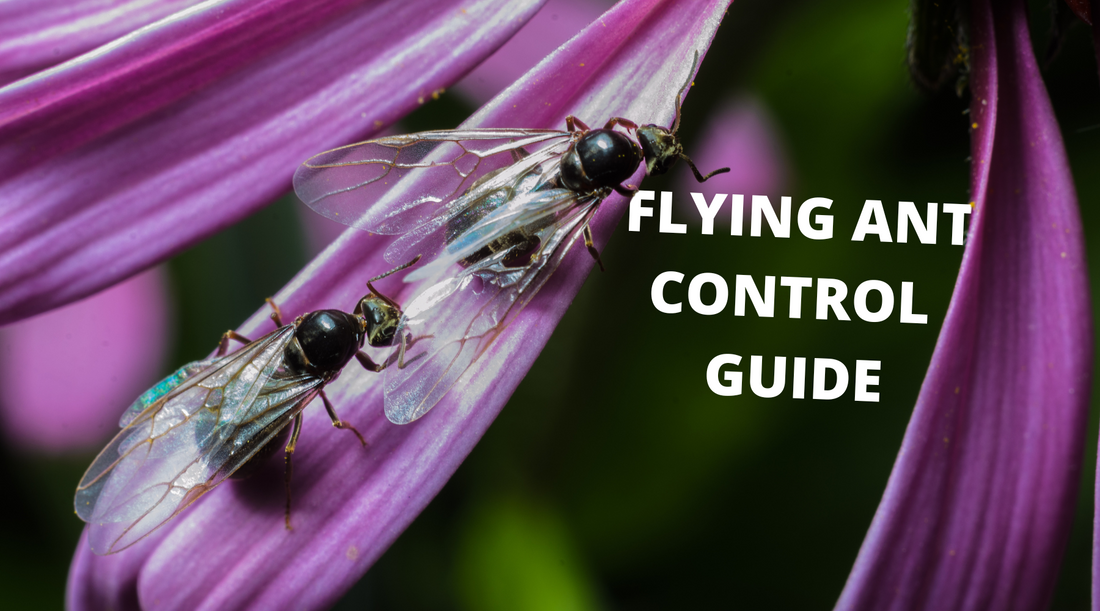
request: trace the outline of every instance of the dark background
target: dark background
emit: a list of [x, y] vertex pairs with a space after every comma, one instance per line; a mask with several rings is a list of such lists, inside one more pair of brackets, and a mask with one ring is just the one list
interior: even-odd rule
[[[968, 198], [969, 155], [965, 97], [920, 94], [910, 83], [904, 63], [906, 3], [873, 1], [791, 2], [740, 0], [732, 6], [691, 92], [681, 134], [690, 154], [710, 113], [732, 100], [752, 96], [770, 113], [786, 155], [788, 184], [767, 196], [791, 195], [796, 205], [815, 195], [833, 199], [834, 240], [729, 237], [720, 219], [714, 236], [701, 236], [696, 222], [685, 235], [659, 235], [654, 222], [631, 234], [623, 222], [601, 253], [608, 271], [593, 273], [536, 364], [491, 429], [440, 495], [338, 606], [342, 609], [658, 609], [698, 607], [827, 608], [835, 604], [884, 489], [947, 307], [963, 249], [948, 245], [948, 217], [942, 217], [938, 246], [849, 241], [864, 199], [882, 199], [893, 225], [897, 201], [966, 203]], [[172, 366], [207, 355], [222, 331], [236, 326], [297, 272], [308, 259], [295, 199], [289, 197], [169, 262], [178, 325]], [[82, 525], [72, 514], [72, 490], [93, 455], [48, 457], [0, 446], [0, 476], [7, 489], [0, 507], [0, 588], [7, 604], [31, 608], [57, 607], [74, 545]], [[734, 317], [731, 305], [717, 316], [659, 314], [648, 301], [652, 278], [666, 270], [723, 275], [732, 287], [735, 274], [839, 278], [852, 290], [865, 279], [885, 280], [899, 293], [902, 280], [916, 283], [916, 311], [929, 315], [928, 325], [901, 325], [895, 315], [883, 323], [816, 321], [811, 290], [804, 294], [803, 319], [787, 319], [785, 289], [778, 290], [776, 318]], [[1100, 231], [1092, 203], [1099, 200], [1100, 89], [1089, 30], [1079, 23], [1044, 75], [1071, 159], [1087, 233]], [[754, 398], [748, 391], [748, 355], [763, 354], [767, 364], [774, 355], [836, 358], [853, 370], [855, 359], [882, 360], [878, 403], [855, 403], [850, 390], [835, 402]], [[1053, 608], [1084, 609], [1089, 606], [1092, 504], [1097, 418], [1093, 407], [1074, 527]], [[711, 394], [703, 377], [711, 357], [728, 351], [744, 356], [746, 395], [729, 398]], [[448, 93], [402, 123], [400, 131], [453, 127], [475, 108]], [[673, 178], [647, 179], [645, 189], [674, 191], [680, 222], [692, 219], [689, 196]], [[1033, 40], [1043, 60], [1051, 21], [1043, 3], [1034, 5]]]

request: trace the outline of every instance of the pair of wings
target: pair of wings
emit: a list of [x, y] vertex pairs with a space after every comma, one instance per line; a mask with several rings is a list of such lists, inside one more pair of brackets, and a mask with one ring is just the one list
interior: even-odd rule
[[136, 543], [235, 472], [292, 420], [320, 391], [324, 380], [315, 376], [288, 373], [283, 366], [285, 348], [294, 336], [295, 325], [287, 325], [227, 356], [189, 363], [140, 397], [124, 414], [119, 425], [123, 428], [93, 462], [77, 487], [75, 505], [78, 516], [89, 524], [88, 541], [98, 555], [118, 552]]
[[[607, 193], [580, 193], [558, 186], [561, 159], [581, 133], [552, 130], [518, 129], [471, 129], [434, 131], [386, 137], [338, 148], [308, 159], [294, 174], [294, 188], [301, 199], [315, 211], [338, 222], [374, 233], [401, 236], [384, 253], [388, 262], [399, 265], [421, 255], [423, 263], [406, 277], [406, 282], [425, 281], [426, 288], [405, 305], [396, 337], [413, 339], [404, 354], [405, 367], [391, 366], [384, 371], [385, 413], [393, 423], [406, 424], [426, 414], [473, 364], [546, 282], [586, 225]], [[529, 262], [518, 266], [510, 247], [469, 264], [470, 258], [492, 242], [518, 230], [538, 240]]]

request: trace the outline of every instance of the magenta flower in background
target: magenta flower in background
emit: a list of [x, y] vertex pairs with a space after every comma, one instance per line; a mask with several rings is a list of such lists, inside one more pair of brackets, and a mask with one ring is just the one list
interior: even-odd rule
[[[351, 367], [327, 392], [342, 417], [354, 423], [371, 445], [365, 450], [346, 432], [334, 430], [322, 411], [309, 409], [295, 461], [295, 530], [283, 528], [278, 469], [256, 485], [229, 485], [210, 495], [145, 541], [116, 556], [96, 557], [83, 543], [78, 549], [70, 574], [68, 604], [75, 609], [136, 606], [139, 601], [167, 609], [222, 608], [324, 608], [346, 591], [433, 498], [491, 423], [528, 370], [594, 264], [583, 248], [574, 248], [540, 293], [481, 359], [430, 414], [410, 426], [394, 427], [383, 416], [380, 377]], [[474, 115], [465, 126], [560, 128], [569, 113], [597, 125], [612, 116], [627, 116], [639, 122], [672, 123], [676, 92], [685, 79], [695, 51], [703, 56], [728, 5], [723, 1], [634, 0], [620, 4]], [[364, 280], [388, 267], [382, 258], [387, 240], [349, 230], [275, 297], [288, 316], [323, 307], [351, 308], [364, 291]], [[625, 199], [613, 194], [592, 222], [598, 248], [602, 247], [624, 209]], [[259, 310], [241, 331], [256, 336], [271, 328], [266, 310]], [[378, 287], [400, 300], [413, 292], [389, 278]]]
[[972, 166], [971, 184], [974, 212], [961, 271], [932, 361], [885, 493], [837, 607], [841, 609], [1041, 609], [1049, 605], [1069, 532], [1076, 496], [1085, 437], [1092, 368], [1092, 325], [1083, 237], [1073, 183], [1059, 130], [1030, 45], [1025, 3], [975, 0], [971, 7]]
[[170, 313], [163, 270], [156, 267], [89, 298], [0, 329], [0, 424], [7, 441], [27, 449], [50, 452], [93, 451], [117, 432], [119, 409], [158, 380], [169, 348]]
[[[728, 103], [715, 111], [700, 132], [700, 142], [692, 147], [691, 158], [699, 168], [731, 167], [729, 172], [713, 176], [701, 187], [686, 164], [676, 169], [678, 193], [698, 192], [704, 189], [707, 193], [776, 194], [789, 185], [789, 168], [780, 137], [767, 110], [760, 101], [750, 98], [742, 98]], [[684, 204], [694, 209], [692, 201], [683, 197]], [[728, 217], [729, 211], [724, 207], [718, 215]], [[732, 165], [730, 159], [739, 161]], [[695, 214], [686, 214], [690, 219]]]
[[447, 86], [496, 49], [538, 8], [538, 1], [483, 0], [471, 3], [395, 0], [368, 3], [350, 0], [310, 3], [287, 0], [226, 0], [201, 3], [54, 68], [0, 88], [0, 291], [0, 325], [85, 297], [152, 265], [253, 212], [289, 189], [293, 169], [308, 155], [375, 132], [431, 98], [432, 92]]

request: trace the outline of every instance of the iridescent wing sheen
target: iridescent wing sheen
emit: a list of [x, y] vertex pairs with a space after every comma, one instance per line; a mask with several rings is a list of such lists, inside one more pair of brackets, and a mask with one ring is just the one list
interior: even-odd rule
[[[526, 266], [509, 266], [504, 263], [513, 255], [506, 249], [448, 276], [447, 268], [470, 248], [455, 241], [457, 254], [446, 251], [439, 257], [440, 267], [431, 262], [424, 270], [436, 269], [438, 279], [406, 305], [396, 336], [412, 340], [403, 353], [404, 367], [392, 365], [384, 371], [385, 411], [390, 422], [405, 424], [422, 417], [442, 398], [534, 296], [556, 269], [591, 217], [605, 194], [581, 196], [564, 188], [525, 192], [502, 206], [469, 229], [467, 233], [496, 236], [498, 227], [537, 227], [532, 233], [539, 238], [539, 246]], [[481, 237], [469, 240], [476, 245]]]
[[[433, 131], [385, 137], [339, 148], [314, 156], [299, 167], [294, 176], [294, 188], [299, 197], [315, 211], [338, 222], [374, 233], [403, 236], [384, 255], [389, 262], [399, 264], [420, 255], [428, 261], [445, 246], [445, 227], [449, 221], [492, 193], [512, 188], [517, 181], [533, 172], [557, 173], [559, 157], [566, 151], [575, 134], [554, 130], [514, 129], [468, 129]], [[398, 184], [413, 185], [412, 189], [393, 188]], [[405, 191], [418, 194], [410, 198]]]
[[97, 554], [117, 553], [142, 539], [233, 473], [270, 440], [319, 392], [324, 382], [319, 377], [289, 373], [283, 366], [285, 348], [293, 337], [295, 326], [287, 325], [229, 355], [188, 364], [138, 399], [122, 417], [122, 430], [93, 462], [78, 486], [75, 499], [76, 513], [89, 524], [88, 542]]

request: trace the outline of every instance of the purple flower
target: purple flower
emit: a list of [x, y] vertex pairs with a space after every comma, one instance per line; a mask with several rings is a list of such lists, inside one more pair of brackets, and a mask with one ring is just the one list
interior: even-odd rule
[[94, 296], [53, 311], [0, 328], [0, 418], [5, 436], [16, 445], [41, 451], [60, 452], [77, 449], [92, 451], [116, 433], [121, 407], [154, 383], [161, 372], [168, 347], [168, 302], [162, 270], [156, 267]]
[[[257, 481], [223, 486], [143, 542], [116, 556], [95, 557], [85, 545], [79, 546], [70, 575], [68, 601], [71, 608], [132, 607], [139, 601], [162, 608], [320, 608], [330, 604], [359, 578], [441, 488], [488, 427], [525, 374], [594, 264], [584, 248], [574, 248], [539, 294], [432, 412], [409, 427], [391, 425], [383, 416], [380, 377], [352, 367], [327, 391], [341, 417], [355, 424], [370, 444], [364, 450], [349, 433], [334, 430], [322, 410], [308, 409], [295, 463], [293, 532], [283, 528], [279, 467], [273, 467]], [[667, 125], [672, 123], [676, 92], [686, 77], [694, 51], [704, 54], [726, 9], [726, 1], [636, 0], [620, 4], [474, 115], [465, 126], [561, 127], [569, 113], [597, 125], [615, 115]], [[387, 268], [382, 256], [387, 240], [352, 230], [344, 234], [275, 297], [288, 316], [323, 307], [350, 308], [364, 292], [364, 280]], [[625, 198], [612, 194], [592, 223], [598, 247], [602, 247], [625, 208]], [[241, 330], [255, 337], [272, 328], [263, 308]], [[377, 287], [400, 301], [412, 293], [390, 278]]]
[[64, 61], [191, 5], [197, 4], [199, 0], [123, 0], [108, 2], [100, 0], [9, 0], [0, 5], [0, 87], [35, 71]]
[[0, 325], [85, 297], [154, 264], [247, 215], [289, 189], [293, 169], [310, 154], [374, 132], [429, 99], [498, 47], [535, 11], [537, 2], [388, 0], [367, 5], [350, 0], [310, 3], [287, 0], [227, 0], [202, 3], [65, 63], [0, 89], [0, 288]]
[[580, 0], [548, 0], [545, 6], [510, 40], [456, 84], [455, 89], [480, 105], [517, 80], [542, 59], [579, 32], [584, 27], [599, 17], [602, 11], [596, 3]]
[[[595, 4], [582, 0], [547, 0], [546, 4], [505, 44], [452, 87], [478, 106], [486, 102], [537, 64], [540, 60], [580, 31], [602, 14]], [[347, 228], [301, 206], [299, 210], [311, 254], [319, 253]], [[401, 133], [400, 126], [395, 126], [375, 136]]]
[[971, 186], [974, 211], [961, 271], [932, 361], [885, 493], [837, 607], [841, 609], [1040, 609], [1049, 605], [1074, 510], [1085, 436], [1092, 364], [1092, 328], [1083, 237], [1074, 188], [1060, 134], [1029, 42], [1025, 2], [974, 1], [971, 10], [972, 163]]

